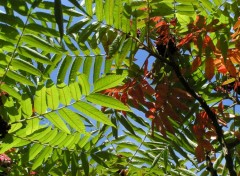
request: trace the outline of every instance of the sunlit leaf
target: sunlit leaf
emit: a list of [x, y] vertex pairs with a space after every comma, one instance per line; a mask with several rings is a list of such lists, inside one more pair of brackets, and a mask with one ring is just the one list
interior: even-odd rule
[[111, 126], [114, 126], [111, 121], [107, 116], [97, 109], [91, 105], [87, 103], [83, 102], [78, 102], [73, 105], [74, 107], [75, 108], [82, 113], [98, 121]]
[[126, 75], [107, 75], [109, 76], [105, 76], [97, 80], [94, 84], [94, 92], [98, 92], [102, 90], [107, 90], [105, 89], [111, 88], [117, 86], [122, 83], [122, 82], [126, 77]]
[[102, 94], [94, 93], [89, 95], [85, 98], [89, 101], [95, 104], [101, 105], [102, 106], [111, 108], [125, 111], [132, 111], [129, 108], [120, 101], [109, 96], [104, 95]]

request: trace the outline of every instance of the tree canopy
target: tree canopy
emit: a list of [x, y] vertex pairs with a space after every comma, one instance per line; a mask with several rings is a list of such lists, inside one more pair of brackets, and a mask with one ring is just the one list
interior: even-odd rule
[[240, 71], [240, 2], [232, 0], [84, 0], [49, 1], [42, 0], [0, 0], [0, 151], [0, 175], [64, 175], [68, 176], [85, 175], [214, 175], [227, 175], [236, 176], [240, 171], [240, 121], [239, 117]]

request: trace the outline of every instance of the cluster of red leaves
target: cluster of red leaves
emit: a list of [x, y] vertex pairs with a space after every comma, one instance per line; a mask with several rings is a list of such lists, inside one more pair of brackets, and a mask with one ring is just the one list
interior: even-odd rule
[[[171, 88], [170, 84], [165, 81], [158, 85], [154, 88], [150, 85], [148, 81], [141, 77], [142, 78], [137, 78], [129, 79], [124, 85], [114, 88], [105, 90], [103, 93], [112, 96], [121, 101], [125, 104], [129, 104], [133, 107], [140, 110], [144, 112], [146, 117], [152, 119], [152, 129], [154, 130], [155, 126], [165, 137], [166, 135], [166, 131], [171, 132], [169, 133], [174, 133], [174, 129], [171, 120], [173, 120], [178, 123], [181, 124], [182, 121], [178, 113], [179, 112], [185, 112], [189, 110], [188, 106], [186, 105], [187, 101], [192, 101], [193, 99], [190, 94], [183, 90], [179, 88]], [[145, 97], [149, 97], [149, 96], [154, 97], [154, 102], [149, 100]], [[126, 116], [126, 112], [122, 112], [125, 116]], [[149, 72], [146, 72], [146, 75], [149, 75]], [[140, 108], [143, 106], [145, 108]]]
[[[240, 63], [240, 52], [239, 48], [240, 44], [239, 40], [240, 26], [240, 18], [236, 23], [233, 28], [235, 32], [232, 36], [232, 41], [236, 43], [236, 48], [227, 49], [226, 54], [222, 53], [221, 48], [221, 42], [230, 42], [228, 41], [223, 41], [219, 40], [215, 46], [209, 34], [218, 30], [226, 26], [223, 24], [218, 25], [219, 21], [215, 19], [208, 24], [206, 22], [206, 18], [202, 16], [197, 16], [196, 20], [192, 23], [188, 25], [189, 33], [183, 38], [179, 42], [177, 46], [179, 48], [183, 47], [188, 48], [191, 53], [190, 43], [193, 42], [195, 46], [199, 49], [199, 54], [203, 54], [208, 52], [212, 52], [215, 56], [215, 58], [209, 57], [207, 53], [207, 57], [205, 60], [205, 75], [208, 80], [211, 80], [214, 76], [215, 67], [217, 71], [223, 74], [228, 74], [232, 77], [236, 78], [237, 72], [235, 65]], [[192, 71], [195, 71], [202, 63], [201, 55], [197, 55], [193, 61], [192, 66]]]
[[170, 23], [168, 23], [163, 19], [160, 17], [155, 17], [151, 19], [155, 24], [155, 26], [154, 30], [155, 30], [158, 36], [158, 37], [155, 42], [156, 44], [157, 49], [160, 55], [165, 56], [163, 57], [168, 57], [168, 52], [173, 53], [175, 53], [177, 50], [176, 44], [175, 37], [171, 32], [170, 27], [171, 29], [171, 26], [175, 27], [177, 23], [177, 19], [175, 18], [170, 21]]
[[[213, 140], [217, 139], [217, 136], [214, 125], [212, 123], [211, 119], [210, 119], [205, 111], [202, 111], [196, 115], [196, 119], [195, 124], [192, 129], [196, 137], [198, 145], [195, 150], [195, 154], [199, 163], [205, 160], [206, 153], [208, 153], [212, 151], [214, 151], [214, 149], [211, 143], [211, 140]], [[222, 101], [219, 104], [217, 109], [212, 108], [212, 110], [215, 114], [222, 113], [224, 108]], [[219, 118], [218, 121], [221, 125], [226, 126], [226, 122], [223, 120]]]

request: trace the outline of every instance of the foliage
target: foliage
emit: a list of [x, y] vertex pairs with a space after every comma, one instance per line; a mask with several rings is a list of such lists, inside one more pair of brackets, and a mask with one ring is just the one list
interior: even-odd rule
[[0, 161], [2, 174], [19, 175], [159, 175], [228, 175], [235, 175], [240, 172], [239, 155], [239, 142], [240, 138], [239, 125], [239, 81], [240, 45], [239, 36], [240, 32], [239, 1], [211, 0], [138, 0], [80, 0], [56, 1], [36, 0], [0, 0], [0, 42], [0, 88], [1, 92], [0, 115], [1, 128]]

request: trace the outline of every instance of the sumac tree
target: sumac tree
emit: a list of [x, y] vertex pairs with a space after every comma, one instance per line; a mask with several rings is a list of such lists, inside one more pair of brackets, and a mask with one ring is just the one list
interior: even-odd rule
[[0, 139], [0, 163], [1, 175], [167, 175], [237, 175], [240, 171], [240, 148], [239, 113], [240, 75], [239, 71], [240, 55], [240, 24], [239, 1], [211, 0], [161, 0], [78, 0], [55, 1], [37, 0], [0, 0]]

